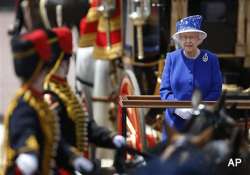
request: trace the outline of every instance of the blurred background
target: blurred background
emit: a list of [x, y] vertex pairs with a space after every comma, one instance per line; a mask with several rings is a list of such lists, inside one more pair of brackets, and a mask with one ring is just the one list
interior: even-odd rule
[[17, 88], [19, 83], [17, 79], [14, 74], [9, 43], [10, 38], [7, 33], [7, 31], [10, 26], [13, 22], [14, 18], [14, 0], [1, 0], [0, 3], [0, 115], [4, 114], [5, 110], [6, 110], [7, 106], [15, 92], [16, 88]]

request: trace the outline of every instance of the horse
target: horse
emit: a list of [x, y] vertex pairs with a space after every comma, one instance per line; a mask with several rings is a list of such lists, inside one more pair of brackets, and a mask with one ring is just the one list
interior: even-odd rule
[[[192, 117], [186, 124], [183, 130], [178, 132], [174, 130], [170, 138], [169, 144], [162, 153], [160, 158], [157, 158], [148, 163], [146, 167], [139, 168], [135, 173], [140, 175], [155, 174], [163, 175], [164, 174], [177, 174], [188, 175], [192, 174], [207, 175], [211, 174], [216, 175], [223, 174], [232, 175], [237, 173], [247, 175], [250, 169], [249, 165], [250, 157], [247, 139], [243, 137], [244, 131], [236, 125], [236, 121], [230, 116], [225, 108], [225, 94], [223, 94], [217, 104], [212, 109], [200, 104], [200, 98], [194, 97], [193, 100], [193, 108], [194, 112]], [[235, 157], [242, 160], [242, 165], [238, 167], [232, 166], [230, 168], [230, 160], [234, 161]]]

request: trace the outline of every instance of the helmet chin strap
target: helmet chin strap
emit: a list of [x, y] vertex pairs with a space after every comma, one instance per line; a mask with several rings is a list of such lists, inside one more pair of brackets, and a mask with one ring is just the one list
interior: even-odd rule
[[55, 64], [48, 74], [46, 76], [44, 80], [44, 88], [47, 88], [48, 84], [49, 81], [51, 76], [57, 72], [57, 71], [60, 67], [60, 65], [64, 56], [64, 52], [61, 52]]
[[40, 91], [44, 88], [42, 88], [43, 86], [42, 87], [44, 76], [46, 75], [45, 72], [41, 71], [43, 70], [44, 61], [43, 60], [39, 60], [38, 65], [37, 65], [35, 70], [33, 74], [29, 80], [23, 84], [24, 87], [28, 87], [31, 86], [35, 88], [35, 89]]

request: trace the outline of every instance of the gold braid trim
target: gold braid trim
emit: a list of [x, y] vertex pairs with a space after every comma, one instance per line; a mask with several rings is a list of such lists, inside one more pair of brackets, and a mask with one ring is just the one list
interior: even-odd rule
[[60, 66], [64, 56], [64, 52], [61, 52], [55, 64], [51, 70], [50, 71], [45, 78], [44, 83], [44, 89], [48, 89], [48, 83], [50, 79], [51, 76], [56, 73]]
[[37, 111], [42, 130], [43, 130], [45, 138], [44, 139], [44, 148], [43, 153], [40, 153], [43, 155], [42, 166], [42, 173], [40, 174], [51, 174], [52, 172], [52, 168], [54, 168], [55, 164], [54, 160], [56, 156], [57, 149], [59, 140], [60, 140], [60, 130], [59, 121], [56, 115], [55, 115], [50, 111], [48, 106], [43, 100], [33, 96], [31, 91], [26, 91], [24, 95], [24, 100], [32, 107]]
[[35, 72], [34, 70], [33, 74], [28, 81], [23, 84], [23, 87], [27, 89], [28, 89], [28, 88], [32, 82], [34, 82], [37, 78], [38, 76], [41, 72], [42, 68], [44, 64], [44, 61], [43, 60], [39, 60], [38, 65], [36, 67]]
[[109, 50], [107, 47], [99, 47], [96, 45], [95, 45], [93, 53], [93, 57], [97, 59], [106, 60], [112, 60], [116, 59], [121, 56], [122, 52], [121, 43], [116, 43], [118, 44], [112, 44], [112, 46]]
[[18, 52], [14, 53], [14, 59], [23, 59], [28, 57], [26, 56], [30, 56], [35, 53], [35, 49], [30, 49], [26, 51]]
[[89, 22], [93, 22], [98, 20], [101, 15], [101, 14], [97, 9], [96, 7], [91, 7], [88, 12], [86, 17], [86, 21]]
[[10, 118], [12, 114], [18, 103], [18, 100], [22, 94], [23, 94], [26, 89], [27, 88], [21, 87], [17, 92], [14, 98], [9, 105], [7, 109], [7, 111], [4, 117], [4, 137], [3, 154], [4, 154], [3, 159], [3, 174], [6, 174], [7, 168], [14, 164], [13, 160], [16, 155], [17, 154], [15, 150], [11, 148], [9, 138], [9, 124]]
[[89, 47], [94, 45], [96, 38], [96, 32], [94, 33], [87, 33], [81, 36], [80, 35], [79, 43], [79, 47], [83, 48], [84, 47]]
[[112, 33], [112, 31], [116, 31], [121, 29], [121, 21], [120, 16], [114, 17], [110, 19], [105, 18], [105, 17], [102, 16], [99, 20], [98, 27], [98, 32], [106, 32], [107, 30], [107, 25], [109, 19], [110, 30], [110, 33]]
[[[4, 118], [4, 149], [3, 153], [7, 153], [6, 154], [3, 158], [4, 173], [7, 169], [7, 167], [13, 164], [14, 157], [19, 151], [16, 151], [10, 147], [9, 142], [10, 142], [8, 138], [9, 134], [9, 121], [12, 114], [18, 103], [18, 99], [27, 91], [32, 81], [33, 82], [39, 74], [41, 70], [44, 63], [43, 60], [39, 60], [38, 64], [33, 74], [29, 80], [22, 85], [22, 86], [17, 92], [14, 98], [8, 107], [6, 114]], [[26, 147], [25, 149], [27, 149]], [[19, 150], [21, 151], [23, 150]]]
[[39, 154], [42, 154], [44, 159], [42, 161], [41, 165], [42, 170], [41, 174], [52, 174], [52, 169], [55, 164], [54, 160], [56, 153], [58, 142], [60, 138], [60, 132], [58, 120], [55, 115], [52, 114], [47, 105], [43, 100], [38, 98], [33, 95], [31, 90], [29, 90], [27, 84], [24, 84], [18, 91], [15, 97], [12, 101], [9, 106], [6, 114], [4, 118], [4, 128], [5, 132], [4, 141], [4, 153], [6, 154], [4, 157], [4, 172], [6, 172], [8, 166], [14, 165], [13, 159], [20, 153], [26, 151], [31, 151], [29, 150], [37, 151], [38, 147], [37, 139], [31, 137], [26, 141], [27, 147], [20, 148], [19, 150], [15, 150], [10, 147], [9, 138], [8, 139], [9, 131], [8, 127], [10, 119], [14, 110], [18, 104], [18, 100], [23, 96], [24, 100], [34, 109], [36, 110], [38, 115], [41, 126], [44, 136], [44, 152]]
[[30, 150], [37, 152], [39, 151], [39, 145], [34, 135], [30, 135], [32, 136], [29, 136], [25, 143], [25, 144], [27, 147], [22, 148], [18, 150], [19, 153], [28, 152]]
[[59, 40], [55, 37], [51, 38], [49, 40], [50, 45], [51, 44], [53, 44]]
[[87, 151], [88, 151], [88, 147], [83, 145], [88, 145], [88, 129], [87, 131], [88, 126], [89, 118], [85, 115], [81, 105], [75, 95], [66, 81], [63, 83], [64, 82], [59, 82], [51, 78], [52, 79], [47, 80], [45, 90], [48, 90], [53, 92], [57, 95], [58, 95], [64, 104], [66, 108], [68, 116], [75, 124], [76, 128], [76, 144], [77, 148], [80, 152]]

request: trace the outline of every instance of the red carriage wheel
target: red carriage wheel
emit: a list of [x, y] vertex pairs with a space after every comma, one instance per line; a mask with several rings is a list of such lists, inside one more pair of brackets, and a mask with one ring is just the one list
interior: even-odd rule
[[[127, 108], [127, 116], [126, 120], [127, 132], [127, 144], [136, 149], [141, 151], [145, 148], [144, 123], [143, 113], [142, 109], [138, 108]], [[139, 86], [137, 82], [137, 80], [134, 74], [131, 70], [126, 70], [124, 74], [120, 85], [119, 94], [120, 96], [131, 95], [140, 95], [140, 91]], [[118, 118], [117, 116], [118, 132], [122, 134], [122, 109], [120, 105], [118, 107]]]

